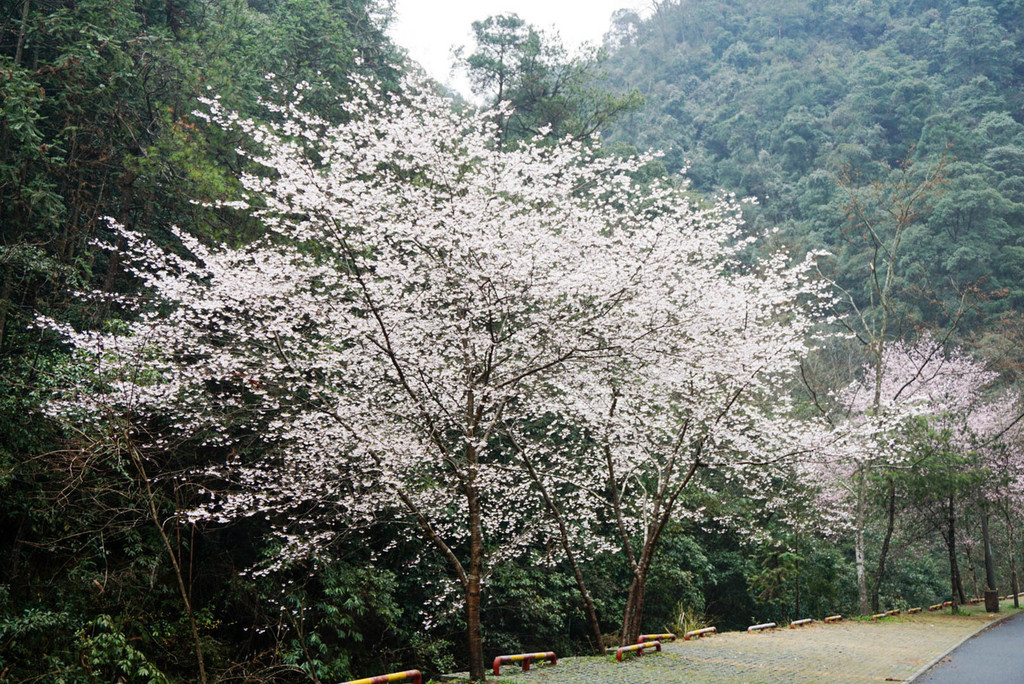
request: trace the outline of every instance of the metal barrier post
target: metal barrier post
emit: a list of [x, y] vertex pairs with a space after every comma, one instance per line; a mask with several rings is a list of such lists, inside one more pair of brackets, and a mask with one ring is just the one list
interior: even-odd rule
[[538, 652], [534, 653], [509, 655], [501, 655], [496, 657], [492, 664], [492, 669], [495, 676], [499, 675], [500, 666], [503, 664], [511, 664], [520, 663], [524, 672], [529, 671], [532, 660], [549, 660], [553, 666], [557, 664], [557, 655], [553, 652]]
[[642, 656], [645, 648], [655, 647], [657, 652], [661, 652], [661, 642], [656, 640], [657, 641], [649, 641], [625, 646], [619, 647], [616, 651], [616, 658], [618, 662], [622, 662], [622, 657], [625, 652], [635, 652], [638, 657]]
[[413, 684], [422, 684], [422, 676], [420, 670], [410, 670], [401, 672], [388, 674], [367, 678], [347, 681], [341, 684], [385, 684], [389, 682], [395, 682], [411, 680]]
[[777, 624], [774, 622], [768, 622], [770, 623], [765, 623], [751, 626], [747, 628], [748, 633], [758, 631], [777, 628]]
[[707, 634], [712, 634], [717, 633], [717, 628], [713, 626], [711, 627], [689, 631], [684, 634], [684, 640], [689, 640], [693, 637], [701, 637]]

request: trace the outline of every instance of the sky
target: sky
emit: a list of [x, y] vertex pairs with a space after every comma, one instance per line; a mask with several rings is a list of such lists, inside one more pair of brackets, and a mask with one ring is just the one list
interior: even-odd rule
[[471, 23], [496, 14], [516, 13], [528, 23], [546, 31], [556, 30], [567, 48], [572, 52], [584, 42], [600, 45], [604, 34], [608, 31], [612, 14], [619, 9], [628, 8], [640, 11], [651, 5], [651, 0], [397, 0], [394, 20], [388, 33], [396, 43], [408, 50], [411, 57], [422, 65], [430, 76], [467, 96], [469, 92], [468, 81], [462, 73], [451, 74], [452, 48], [461, 45], [472, 46]]

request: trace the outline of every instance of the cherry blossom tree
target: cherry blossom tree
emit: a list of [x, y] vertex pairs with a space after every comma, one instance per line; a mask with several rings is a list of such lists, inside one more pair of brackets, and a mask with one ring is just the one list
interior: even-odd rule
[[1007, 530], [1007, 555], [1010, 559], [1011, 579], [1011, 588], [1014, 595], [1014, 606], [1019, 607], [1020, 603], [1019, 596], [1021, 589], [1016, 561], [1020, 550], [1018, 533], [1024, 517], [1024, 435], [1021, 430], [1019, 420], [1020, 414], [1018, 397], [1016, 416], [1017, 420], [1007, 425], [1001, 438], [1004, 444], [1003, 450], [994, 461], [994, 466], [1001, 474], [1003, 484], [999, 494], [999, 498]]
[[634, 643], [642, 627], [646, 580], [662, 533], [673, 515], [701, 519], [700, 511], [679, 511], [677, 506], [689, 486], [700, 482], [702, 473], [713, 471], [760, 499], [773, 499], [766, 481], [806, 453], [820, 432], [818, 423], [793, 420], [788, 390], [831, 301], [813, 272], [815, 254], [793, 264], [782, 253], [744, 267], [739, 259], [751, 242], [742, 238], [736, 213], [725, 205], [716, 219], [680, 227], [671, 239], [652, 244], [647, 259], [673, 266], [649, 270], [640, 296], [625, 302], [607, 334], [617, 340], [622, 353], [598, 360], [563, 381], [562, 405], [552, 409], [588, 435], [580, 453], [552, 453], [546, 469], [572, 479], [586, 495], [581, 501], [617, 527], [619, 550], [633, 573], [620, 635], [622, 643]]
[[[335, 126], [301, 108], [302, 84], [286, 106], [267, 105], [273, 124], [242, 119], [211, 98], [203, 114], [211, 123], [247, 134], [257, 150], [247, 155], [268, 172], [241, 175], [247, 201], [233, 205], [261, 219], [268, 235], [244, 247], [207, 246], [178, 230], [179, 249], [162, 249], [114, 223], [124, 261], [145, 286], [147, 297], [124, 302], [129, 318], [103, 332], [61, 329], [94, 370], [91, 380], [50, 405], [54, 414], [85, 426], [113, 413], [161, 423], [177, 439], [193, 439], [228, 456], [206, 472], [225, 487], [188, 518], [219, 523], [257, 514], [280, 521], [281, 563], [319, 554], [341, 530], [399, 518], [413, 521], [423, 540], [441, 552], [463, 597], [471, 678], [484, 678], [479, 602], [488, 571], [527, 549], [544, 523], [519, 453], [551, 436], [528, 428], [541, 416], [558, 415], [600, 438], [589, 456], [600, 457], [625, 544], [642, 527], [647, 530], [639, 555], [629, 554], [638, 574], [628, 616], [642, 613], [642, 586], [655, 544], [683, 488], [699, 468], [783, 442], [775, 409], [762, 404], [805, 349], [819, 287], [809, 283], [810, 262], [789, 266], [783, 254], [743, 269], [738, 213], [729, 202], [695, 205], [678, 184], [632, 180], [653, 157], [618, 158], [603, 154], [597, 141], [500, 147], [494, 113], [465, 114], [413, 82], [401, 97], [384, 95], [371, 83], [361, 83], [355, 98], [339, 104], [348, 123]], [[590, 461], [575, 461], [569, 474], [587, 472]], [[148, 447], [169, 446], [168, 438], [156, 436]]]
[[[986, 390], [998, 377], [982, 363], [960, 348], [946, 349], [941, 340], [926, 335], [915, 342], [893, 341], [886, 345], [879, 364], [872, 361], [865, 365], [859, 377], [840, 391], [837, 398], [847, 419], [837, 425], [835, 442], [826, 451], [827, 455], [819, 470], [825, 491], [843, 491], [847, 497], [837, 497], [848, 505], [847, 518], [857, 538], [856, 549], [862, 547], [867, 515], [866, 471], [882, 469], [887, 473], [887, 523], [873, 589], [869, 595], [875, 607], [896, 518], [896, 486], [891, 473], [915, 467], [914, 446], [907, 437], [908, 421], [915, 418], [926, 419], [933, 433], [949, 435], [949, 446], [935, 444], [931, 454], [942, 452], [965, 454], [972, 448], [974, 437], [969, 421], [986, 403]], [[947, 544], [955, 545], [955, 489], [948, 486], [945, 502]], [[858, 553], [858, 586], [867, 584], [863, 554]], [[955, 547], [950, 548], [951, 575], [956, 576]]]
[[[844, 289], [834, 280], [835, 287], [842, 292], [839, 322], [861, 346], [873, 370], [872, 414], [879, 416], [883, 413], [882, 384], [889, 345], [894, 342], [893, 330], [908, 325], [906, 306], [909, 299], [902, 280], [903, 250], [910, 230], [919, 222], [935, 191], [945, 180], [945, 162], [923, 169], [910, 160], [905, 160], [887, 179], [863, 189], [856, 189], [847, 174], [839, 181], [849, 198], [846, 210], [848, 226], [860, 235], [860, 248], [866, 248], [866, 271], [857, 293]], [[852, 522], [855, 529], [855, 561], [860, 612], [866, 615], [872, 608], [867, 582], [865, 532], [868, 520], [868, 492], [875, 460], [863, 451], [856, 461], [857, 504]], [[949, 318], [949, 332], [957, 328], [966, 301], [962, 299], [957, 310]], [[884, 553], [878, 562], [884, 568]], [[878, 465], [885, 469], [884, 459]]]
[[[745, 274], [735, 263], [707, 264], [671, 283], [671, 276], [657, 295], [670, 312], [658, 336], [639, 339], [626, 360], [595, 369], [586, 418], [600, 438], [592, 452], [594, 470], [603, 469], [605, 493], [620, 534], [621, 548], [633, 574], [622, 627], [623, 643], [635, 641], [642, 627], [646, 579], [661, 536], [686, 489], [713, 470], [757, 499], [771, 498], [771, 489], [764, 484], [806, 450], [801, 446], [810, 426], [792, 419], [787, 388], [809, 344], [820, 298], [819, 284], [808, 279], [808, 261], [786, 270], [780, 260], [772, 260]], [[682, 511], [683, 517], [701, 517], [700, 511]]]
[[990, 590], [996, 590], [995, 566], [992, 556], [992, 542], [989, 530], [989, 517], [993, 510], [1002, 517], [1007, 535], [1007, 554], [1010, 564], [1010, 583], [1016, 606], [1018, 604], [1019, 582], [1016, 564], [1017, 551], [1016, 532], [1024, 510], [1024, 461], [1022, 447], [1020, 396], [1011, 391], [1004, 391], [987, 401], [968, 417], [968, 427], [972, 436], [980, 467], [986, 471], [985, 485], [981, 490], [981, 513], [987, 585]]

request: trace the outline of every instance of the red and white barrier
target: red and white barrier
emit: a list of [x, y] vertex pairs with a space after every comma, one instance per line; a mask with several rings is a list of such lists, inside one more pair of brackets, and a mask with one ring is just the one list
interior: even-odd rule
[[504, 664], [511, 664], [520, 663], [524, 672], [529, 671], [532, 660], [549, 660], [553, 666], [557, 664], [557, 655], [553, 652], [537, 652], [537, 653], [506, 655], [502, 655], [495, 658], [492, 664], [492, 669], [495, 676], [499, 675], [500, 666]]
[[770, 622], [757, 625], [753, 625], [747, 628], [748, 633], [753, 632], [766, 630], [771, 629], [775, 629], [778, 625], [774, 622]]
[[411, 680], [413, 684], [422, 684], [422, 676], [420, 670], [411, 670], [396, 673], [392, 673], [383, 675], [344, 682], [343, 684], [385, 684], [389, 682], [395, 682]]
[[689, 631], [684, 634], [684, 640], [689, 640], [693, 637], [702, 637], [708, 634], [712, 634], [717, 633], [717, 628], [713, 626], [711, 627]]
[[616, 658], [618, 662], [622, 662], [622, 657], [625, 652], [635, 652], [637, 657], [641, 657], [645, 648], [655, 647], [657, 652], [661, 652], [661, 642], [656, 640], [619, 647], [616, 651]]

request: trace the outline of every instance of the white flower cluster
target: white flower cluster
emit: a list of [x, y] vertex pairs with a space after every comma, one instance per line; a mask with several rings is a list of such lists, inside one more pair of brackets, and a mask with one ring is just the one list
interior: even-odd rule
[[333, 532], [402, 517], [445, 554], [464, 588], [489, 568], [557, 535], [520, 455], [533, 453], [585, 559], [617, 546], [598, 531], [610, 520], [654, 543], [688, 482], [705, 467], [725, 471], [752, 490], [765, 489], [761, 477], [802, 452], [784, 391], [828, 305], [810, 258], [794, 263], [782, 253], [749, 265], [737, 205], [731, 200], [694, 204], [679, 183], [634, 180], [653, 155], [621, 159], [582, 142], [498, 147], [492, 111], [465, 115], [414, 83], [398, 98], [365, 83], [361, 95], [344, 103], [350, 122], [336, 127], [293, 104], [273, 107], [272, 123], [247, 121], [209, 98], [202, 116], [215, 125], [243, 132], [260, 148], [252, 159], [271, 171], [241, 178], [251, 203], [238, 203], [263, 221], [268, 237], [244, 248], [208, 247], [179, 231], [188, 258], [177, 257], [118, 225], [126, 260], [148, 289], [131, 321], [106, 334], [60, 330], [95, 366], [101, 381], [53, 404], [53, 411], [78, 420], [126, 413], [170, 417], [177, 435], [223, 448], [256, 434], [263, 456], [234, 458], [210, 471], [226, 489], [187, 517], [194, 523], [264, 515], [279, 527], [285, 560], [305, 556], [337, 536]]

